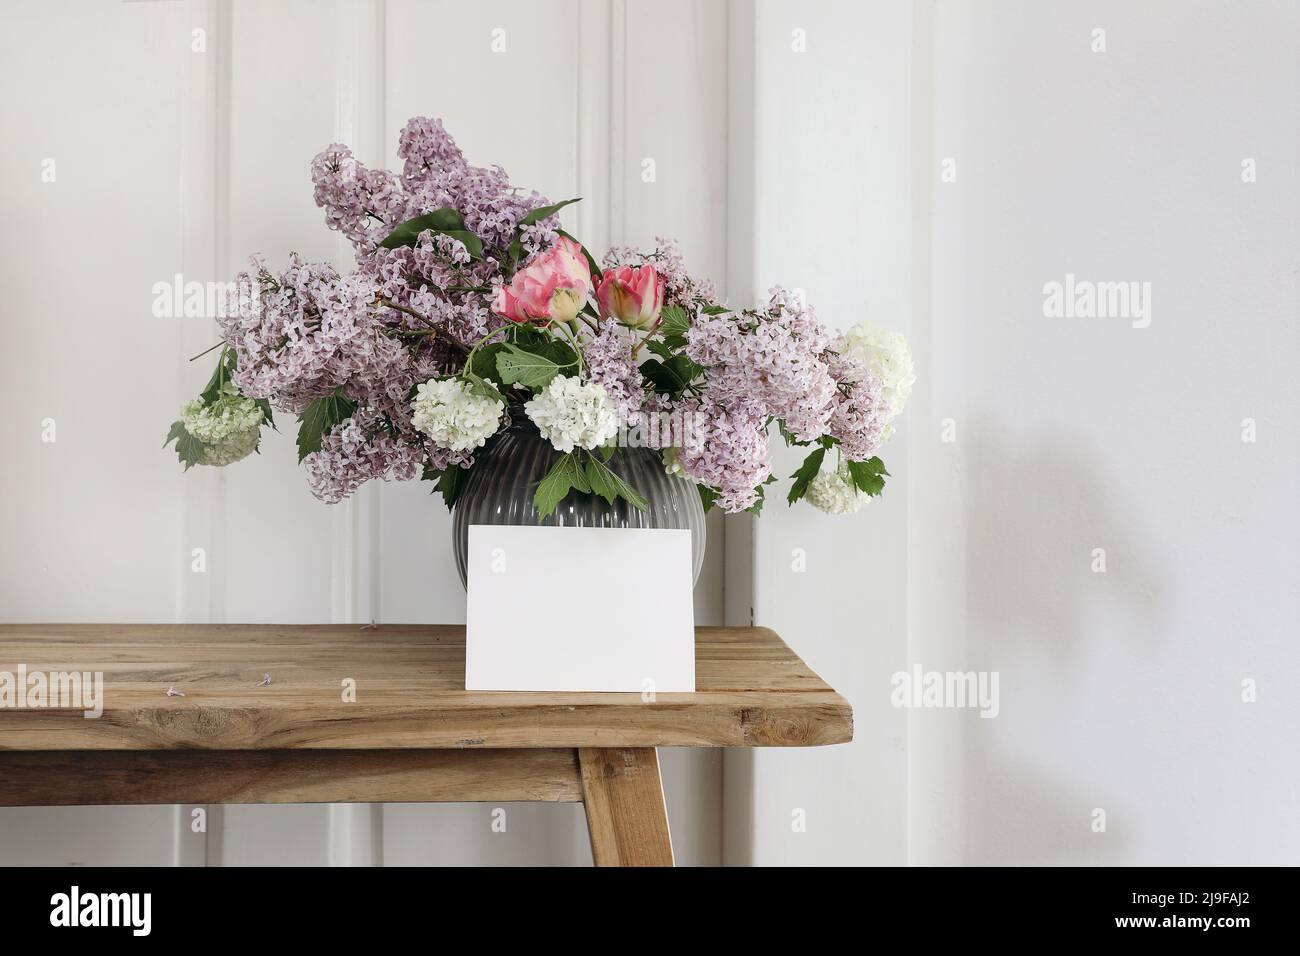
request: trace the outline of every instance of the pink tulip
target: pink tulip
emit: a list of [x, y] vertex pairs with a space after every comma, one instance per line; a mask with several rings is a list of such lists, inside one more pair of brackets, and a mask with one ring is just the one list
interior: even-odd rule
[[590, 273], [579, 243], [561, 236], [552, 248], [514, 275], [510, 284], [499, 289], [492, 307], [494, 312], [516, 322], [533, 322], [544, 324], [554, 321], [567, 322], [574, 318], [585, 303], [591, 287]]
[[658, 276], [653, 266], [646, 265], [638, 268], [627, 266], [605, 270], [596, 292], [602, 318], [613, 317], [623, 325], [638, 329], [650, 328], [659, 318], [663, 302], [664, 280]]

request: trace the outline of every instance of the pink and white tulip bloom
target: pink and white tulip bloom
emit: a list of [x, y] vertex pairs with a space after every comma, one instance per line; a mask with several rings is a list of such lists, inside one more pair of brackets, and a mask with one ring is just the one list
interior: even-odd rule
[[596, 292], [602, 318], [612, 317], [625, 326], [637, 329], [647, 329], [658, 321], [663, 304], [664, 282], [652, 266], [647, 265], [637, 268], [626, 266], [605, 270]]
[[499, 289], [492, 307], [494, 312], [512, 321], [544, 324], [570, 321], [581, 311], [591, 289], [591, 275], [579, 244], [566, 237], [560, 237], [550, 249], [514, 275], [510, 284]]

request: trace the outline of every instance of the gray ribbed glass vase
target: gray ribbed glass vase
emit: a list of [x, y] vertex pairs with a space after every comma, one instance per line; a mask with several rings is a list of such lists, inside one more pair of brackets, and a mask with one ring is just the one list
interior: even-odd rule
[[[466, 583], [469, 525], [535, 525], [540, 522], [532, 500], [538, 482], [544, 477], [559, 454], [520, 410], [512, 409], [511, 423], [487, 441], [478, 454], [465, 486], [456, 500], [452, 517], [452, 543], [456, 565], [463, 587]], [[612, 505], [596, 495], [571, 492], [553, 513], [540, 523], [545, 526], [684, 529], [692, 532], [693, 581], [699, 578], [706, 544], [705, 516], [698, 491], [691, 482], [666, 473], [659, 451], [645, 448], [620, 448], [608, 463], [611, 469], [645, 496], [649, 508], [643, 512], [619, 498]]]

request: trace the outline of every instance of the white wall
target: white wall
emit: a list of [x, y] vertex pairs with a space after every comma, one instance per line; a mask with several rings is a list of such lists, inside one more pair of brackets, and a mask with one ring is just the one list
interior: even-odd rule
[[[877, 683], [906, 653], [906, 536], [909, 417], [881, 453], [893, 475], [885, 496], [851, 517], [833, 517], [784, 500], [788, 479], [807, 449], [785, 449], [773, 434], [774, 472], [781, 480], [754, 526], [754, 614], [757, 623], [772, 627], [855, 707], [854, 742], [841, 747], [728, 754], [726, 813], [743, 815], [749, 837], [728, 840], [729, 863], [813, 865], [904, 862], [905, 713], [891, 709]], [[910, 315], [909, 241], [910, 7], [906, 2], [866, 4], [763, 2], [754, 7], [754, 241], [750, 296], [763, 298], [774, 283], [802, 289], [824, 323], [842, 329], [869, 317], [879, 325], [908, 332]]]
[[[915, 332], [922, 386], [913, 410], [909, 493], [910, 659], [933, 669], [988, 669], [1001, 673], [1001, 715], [988, 721], [969, 713], [911, 711], [909, 860], [919, 863], [1293, 864], [1300, 855], [1296, 623], [1300, 512], [1297, 507], [1297, 139], [1297, 7], [1290, 2], [1045, 4], [1025, 1], [990, 4], [939, 3], [927, 21], [931, 151], [918, 170], [929, 186], [928, 236], [917, 245], [923, 300]], [[1042, 288], [1070, 272], [1091, 280], [1141, 280], [1152, 285], [1152, 324], [1140, 330], [1124, 319], [1045, 319]], [[1241, 162], [1249, 156], [1258, 164], [1258, 182], [1242, 183]], [[957, 182], [940, 182], [939, 162], [956, 159]], [[1241, 681], [1258, 681], [1258, 702], [1242, 703]], [[1242, 419], [1258, 422], [1258, 442], [1242, 443]], [[957, 442], [939, 441], [943, 418], [955, 419]], [[1106, 573], [1092, 573], [1093, 548], [1106, 549]], [[1096, 807], [1108, 813], [1104, 835], [1089, 829]], [[1106, 53], [1091, 52], [1092, 30], [1106, 30]]]
[[[920, 381], [885, 458], [894, 477], [884, 497], [846, 520], [771, 501], [763, 518], [714, 519], [708, 566], [696, 595], [700, 620], [770, 624], [856, 707], [856, 741], [831, 749], [664, 753], [670, 814], [679, 860], [745, 863], [1251, 863], [1296, 861], [1299, 715], [1297, 463], [1296, 7], [1289, 3], [800, 2], [596, 0], [464, 4], [361, 0], [102, 4], [9, 3], [0, 36], [0, 171], [7, 228], [0, 231], [1, 415], [0, 620], [461, 621], [462, 599], [449, 563], [446, 512], [417, 485], [371, 488], [334, 510], [311, 500], [293, 458], [291, 429], [241, 468], [185, 474], [157, 446], [173, 410], [207, 374], [182, 360], [212, 343], [212, 323], [152, 319], [150, 285], [162, 277], [227, 278], [249, 250], [347, 260], [311, 200], [306, 163], [328, 141], [352, 141], [364, 161], [392, 161], [397, 128], [412, 112], [442, 114], [473, 160], [495, 162], [556, 198], [587, 196], [569, 219], [593, 245], [678, 234], [692, 263], [746, 303], [777, 281], [802, 288], [827, 322], [842, 328], [865, 316], [912, 337]], [[588, 860], [580, 808], [512, 807], [506, 838], [489, 835], [486, 807], [228, 808], [203, 840], [177, 808], [0, 811], [0, 862], [584, 863]], [[992, 670], [1000, 674], [1000, 716], [891, 708], [890, 675], [916, 662], [932, 670]], [[1153, 323], [1043, 317], [1042, 286], [1065, 277], [1152, 283]], [[552, 107], [520, 110], [504, 123], [492, 108], [534, 90]], [[488, 30], [506, 27], [508, 53], [491, 55]], [[209, 550], [208, 574], [189, 573], [194, 546]], [[190, 53], [192, 29], [208, 30], [208, 53]], [[57, 443], [39, 441], [44, 418], [57, 420]], [[1240, 701], [1244, 678], [1258, 681], [1258, 702]], [[1256, 159], [1258, 182], [1240, 181], [1244, 157]], [[1241, 442], [1242, 419], [1257, 421], [1258, 441]], [[799, 456], [778, 453], [777, 474], [789, 475]], [[1092, 572], [1093, 548], [1106, 548], [1107, 572]], [[656, 160], [657, 182], [640, 180], [642, 159]], [[57, 160], [57, 181], [41, 182], [44, 158]], [[1107, 52], [1090, 51], [1096, 27], [1106, 29]], [[1095, 808], [1107, 811], [1106, 833], [1090, 830]], [[466, 74], [487, 92], [464, 96]]]
[[[740, 862], [1235, 864], [1294, 862], [1300, 853], [1297, 677], [1297, 384], [1297, 9], [1292, 3], [938, 3], [760, 3], [755, 34], [756, 291], [775, 278], [803, 286], [824, 317], [841, 326], [863, 315], [911, 334], [920, 380], [900, 436], [883, 451], [894, 477], [884, 497], [847, 522], [772, 507], [755, 523], [755, 608], [759, 622], [772, 625], [855, 705], [857, 740], [837, 750], [728, 756], [726, 809], [730, 834], [739, 815], [751, 839], [728, 842], [727, 859]], [[970, 710], [892, 710], [890, 676], [919, 662], [926, 670], [999, 672], [1001, 714], [989, 720]], [[1138, 330], [1128, 320], [1044, 318], [1043, 285], [1070, 272], [1082, 279], [1152, 283], [1152, 325]], [[791, 548], [806, 549], [808, 574], [791, 573]], [[1257, 161], [1258, 183], [1241, 182], [1243, 158]], [[1258, 441], [1242, 442], [1242, 419], [1256, 419]], [[807, 53], [790, 51], [795, 28], [806, 29]], [[1245, 678], [1258, 681], [1258, 702], [1242, 702]], [[791, 812], [806, 810], [807, 833], [792, 832]], [[1106, 29], [1106, 53], [1091, 52], [1096, 27]], [[1093, 573], [1094, 548], [1106, 549], [1106, 573]], [[956, 161], [956, 182], [942, 181], [944, 159]], [[1095, 810], [1106, 811], [1106, 832], [1092, 831]]]
[[[331, 508], [312, 500], [295, 458], [292, 421], [265, 440], [262, 455], [228, 470], [197, 469], [185, 475], [160, 440], [182, 401], [200, 390], [212, 363], [183, 361], [216, 341], [214, 322], [152, 318], [152, 284], [180, 272], [189, 280], [229, 279], [252, 251], [281, 263], [291, 250], [346, 265], [351, 255], [312, 202], [308, 163], [330, 141], [348, 141], [367, 164], [394, 163], [397, 133], [410, 114], [440, 115], [473, 162], [504, 164], [515, 180], [558, 199], [585, 196], [566, 221], [594, 246], [675, 234], [701, 271], [722, 277], [726, 154], [724, 66], [708, 56], [725, 32], [725, 8], [691, 4], [582, 0], [477, 3], [364, 0], [154, 3], [32, 2], [6, 4], [0, 33], [0, 164], [10, 227], [0, 231], [5, 346], [0, 355], [6, 414], [0, 418], [0, 447], [7, 449], [0, 533], [0, 620], [462, 622], [464, 594], [452, 569], [447, 510], [418, 483], [365, 488], [350, 504]], [[207, 838], [189, 834], [188, 815], [169, 808], [0, 811], [0, 862], [384, 863], [586, 863], [590, 858], [580, 806], [510, 807], [506, 834], [492, 834], [488, 805], [364, 807], [236, 807], [212, 810]], [[680, 862], [703, 865], [720, 860], [721, 756], [715, 751], [663, 753], [670, 819]], [[704, 624], [721, 620], [721, 523], [697, 591], [697, 618]], [[193, 547], [207, 550], [207, 573], [189, 572]], [[642, 183], [640, 159], [656, 158], [658, 181]], [[39, 441], [45, 417], [57, 419], [57, 442]], [[56, 159], [56, 181], [40, 180], [44, 157]], [[506, 52], [490, 50], [495, 28], [505, 29]], [[204, 30], [205, 51], [191, 52], [195, 29]]]

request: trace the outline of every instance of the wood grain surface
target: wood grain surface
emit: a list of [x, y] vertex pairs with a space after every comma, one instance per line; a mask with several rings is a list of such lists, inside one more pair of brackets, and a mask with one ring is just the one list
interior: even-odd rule
[[[0, 625], [0, 670], [104, 672], [104, 714], [88, 720], [79, 708], [0, 707], [0, 750], [54, 750], [540, 748], [694, 746], [804, 746], [842, 743], [852, 738], [851, 706], [811, 670], [775, 633], [765, 628], [697, 628], [697, 691], [693, 694], [662, 694], [647, 702], [639, 694], [474, 692], [464, 691], [464, 627], [455, 626], [92, 625]], [[355, 681], [356, 702], [342, 699], [345, 681]]]
[[476, 750], [407, 750], [380, 751], [300, 750], [256, 751], [0, 751], [0, 806], [84, 806], [194, 804], [360, 803], [513, 801], [578, 802], [582, 797], [575, 749]]
[[674, 860], [657, 754], [654, 748], [597, 749], [583, 748], [578, 751], [583, 801], [595, 866], [674, 866]]

